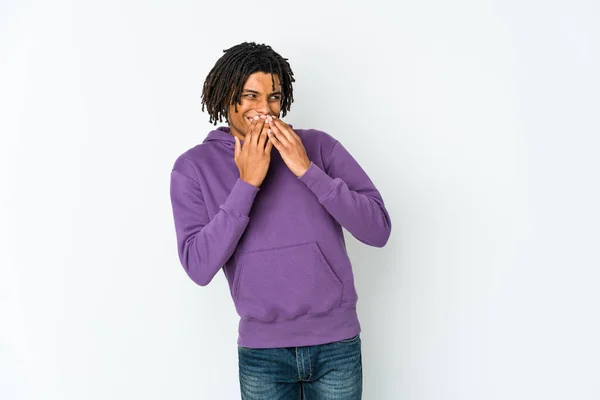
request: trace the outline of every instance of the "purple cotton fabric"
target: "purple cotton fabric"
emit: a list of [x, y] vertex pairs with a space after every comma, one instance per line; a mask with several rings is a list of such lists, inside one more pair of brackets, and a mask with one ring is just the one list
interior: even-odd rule
[[391, 231], [391, 221], [380, 194], [365, 172], [339, 141], [322, 131], [311, 129], [294, 129], [306, 149], [311, 165], [304, 175], [297, 177], [288, 169], [277, 150], [273, 147], [268, 174], [259, 189], [241, 180], [234, 159], [234, 139], [228, 127], [220, 127], [211, 131], [202, 143], [190, 149], [177, 158], [172, 169], [170, 190], [180, 262], [188, 275], [198, 285], [205, 286], [222, 269], [228, 282], [233, 301], [240, 318], [237, 345], [254, 348], [267, 348], [318, 345], [356, 336], [361, 330], [356, 310], [357, 297], [351, 263], [346, 250], [342, 227], [363, 243], [378, 247], [386, 245]]

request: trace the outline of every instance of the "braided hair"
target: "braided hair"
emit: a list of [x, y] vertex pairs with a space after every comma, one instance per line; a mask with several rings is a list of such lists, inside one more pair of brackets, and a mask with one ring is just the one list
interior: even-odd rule
[[207, 110], [210, 117], [209, 122], [215, 125], [224, 118], [228, 123], [227, 112], [229, 105], [234, 105], [237, 113], [237, 105], [241, 103], [241, 93], [248, 76], [256, 72], [272, 73], [273, 88], [275, 84], [273, 74], [277, 75], [281, 84], [282, 90], [281, 108], [283, 117], [289, 111], [293, 102], [293, 72], [286, 58], [282, 57], [269, 46], [264, 44], [257, 44], [253, 42], [245, 42], [224, 50], [224, 54], [216, 63], [205, 79], [202, 95], [202, 111]]

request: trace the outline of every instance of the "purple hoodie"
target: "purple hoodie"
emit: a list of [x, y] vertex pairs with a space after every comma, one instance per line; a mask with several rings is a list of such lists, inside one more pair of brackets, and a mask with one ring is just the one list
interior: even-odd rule
[[268, 172], [260, 188], [241, 180], [234, 159], [234, 139], [228, 127], [220, 127], [209, 133], [204, 142], [190, 149], [177, 158], [172, 169], [170, 190], [180, 262], [189, 276], [197, 285], [206, 286], [222, 268], [228, 282], [232, 298], [240, 318], [237, 343], [241, 346], [255, 348], [292, 347], [322, 344], [353, 337], [361, 331], [356, 309], [358, 297], [355, 289], [351, 262], [347, 254], [342, 227], [363, 243], [378, 247], [385, 246], [391, 231], [391, 221], [380, 194], [365, 172], [339, 141], [322, 131], [310, 129], [293, 129], [302, 140], [312, 164], [304, 175], [296, 177], [288, 168], [274, 146]]

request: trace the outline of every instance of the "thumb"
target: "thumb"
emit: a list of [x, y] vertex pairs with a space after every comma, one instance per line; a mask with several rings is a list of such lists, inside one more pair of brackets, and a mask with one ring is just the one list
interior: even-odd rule
[[237, 161], [238, 156], [239, 157], [241, 150], [241, 145], [240, 141], [238, 137], [234, 137], [235, 141], [234, 153], [234, 157]]

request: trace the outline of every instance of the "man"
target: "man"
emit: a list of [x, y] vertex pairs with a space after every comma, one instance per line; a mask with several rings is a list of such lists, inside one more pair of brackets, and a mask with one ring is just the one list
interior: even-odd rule
[[207, 76], [203, 89], [202, 102], [215, 126], [224, 117], [228, 124], [211, 131], [202, 143], [190, 149], [176, 159], [171, 175], [171, 195], [180, 261], [190, 278], [203, 287], [222, 269], [228, 282], [233, 301], [240, 318], [238, 344], [240, 386], [243, 399], [314, 399], [319, 398], [360, 399], [362, 394], [361, 329], [356, 311], [357, 300], [351, 263], [346, 250], [342, 227], [363, 243], [381, 248], [387, 243], [391, 229], [391, 221], [380, 194], [364, 171], [341, 143], [325, 132], [312, 129], [296, 129], [282, 121], [293, 102], [293, 73], [288, 62], [269, 46], [252, 43], [243, 43], [226, 50]]

